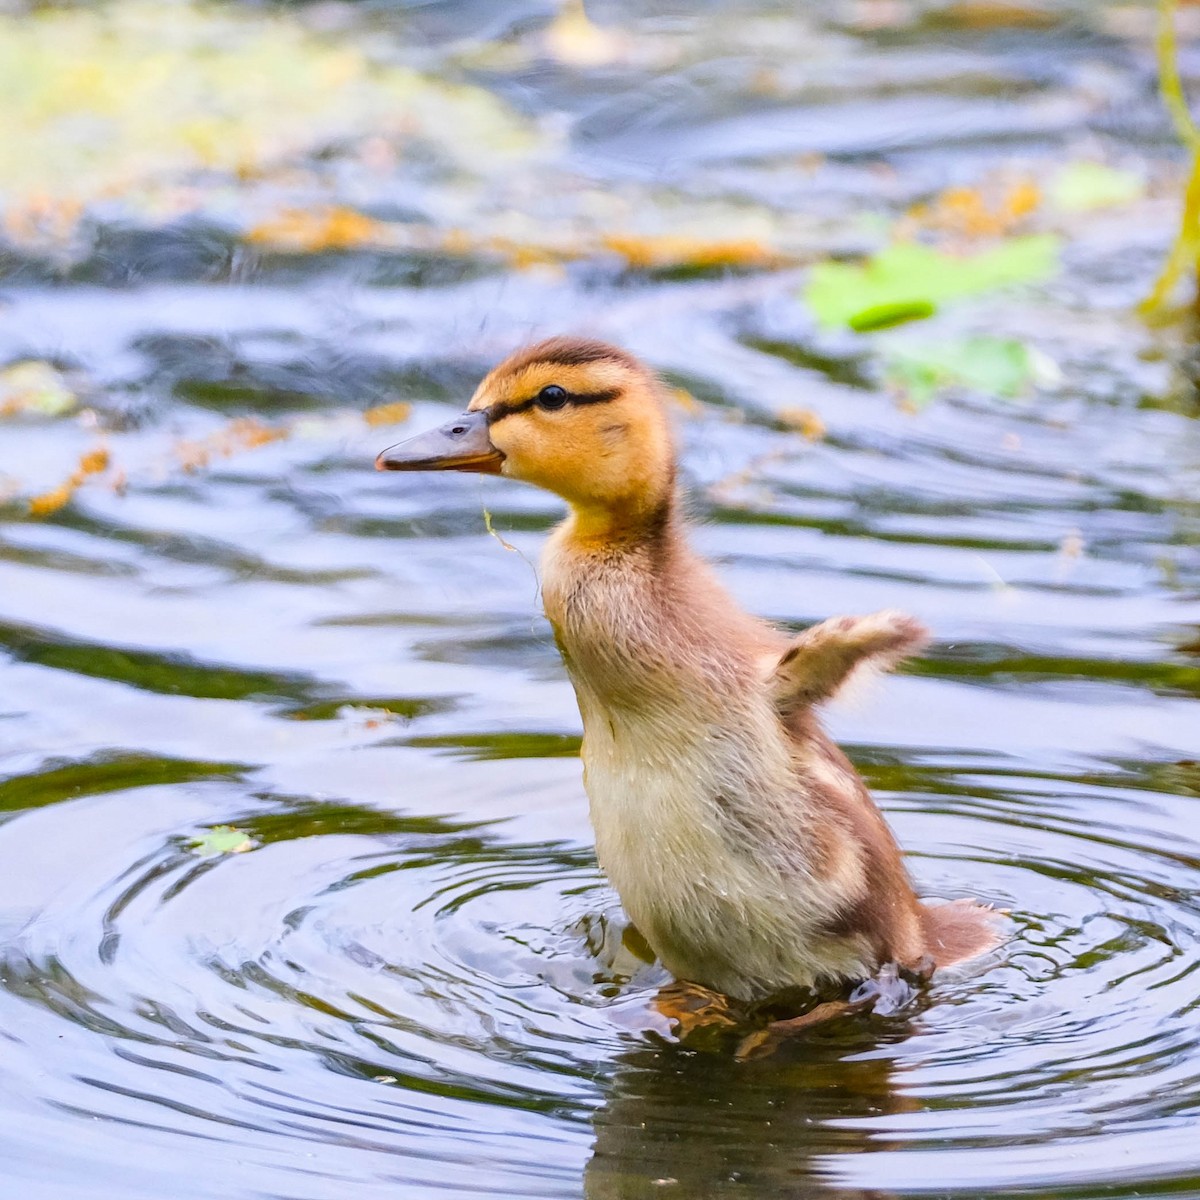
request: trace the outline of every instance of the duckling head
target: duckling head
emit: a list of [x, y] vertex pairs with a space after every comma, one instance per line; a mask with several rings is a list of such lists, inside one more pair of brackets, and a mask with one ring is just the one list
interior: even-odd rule
[[611, 533], [622, 527], [635, 527], [661, 519], [669, 508], [674, 492], [674, 448], [660, 383], [643, 364], [619, 348], [591, 339], [557, 337], [517, 352], [494, 368], [480, 383], [465, 413], [441, 427], [384, 450], [376, 460], [378, 470], [450, 470], [503, 475], [545, 488], [566, 500], [574, 511], [579, 532]]

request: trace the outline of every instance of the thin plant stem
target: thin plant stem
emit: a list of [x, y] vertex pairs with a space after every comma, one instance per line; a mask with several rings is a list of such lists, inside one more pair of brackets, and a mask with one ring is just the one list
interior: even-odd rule
[[1162, 98], [1181, 139], [1192, 155], [1179, 229], [1162, 270], [1150, 293], [1139, 307], [1146, 316], [1166, 309], [1180, 281], [1189, 270], [1195, 272], [1200, 255], [1200, 132], [1192, 116], [1180, 75], [1175, 21], [1177, 0], [1159, 0], [1159, 18], [1156, 45]]

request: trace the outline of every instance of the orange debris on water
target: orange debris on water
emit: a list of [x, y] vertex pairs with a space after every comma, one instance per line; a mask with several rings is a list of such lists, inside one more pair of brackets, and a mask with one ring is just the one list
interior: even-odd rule
[[175, 444], [175, 455], [185, 471], [190, 473], [206, 467], [213, 458], [228, 458], [241, 451], [253, 449], [289, 437], [290, 430], [285, 427], [268, 425], [253, 417], [235, 418], [228, 426], [204, 439], [196, 440], [181, 440]]
[[360, 247], [366, 245], [386, 243], [390, 240], [390, 228], [387, 223], [376, 220], [354, 209], [338, 206], [308, 210], [293, 208], [283, 210], [275, 217], [254, 225], [242, 235], [245, 241], [294, 252], [312, 252]]
[[915, 206], [901, 222], [901, 234], [927, 230], [954, 238], [968, 240], [1004, 236], [1020, 228], [1042, 203], [1042, 191], [1032, 179], [1023, 178], [1009, 182], [999, 189], [986, 186], [958, 186], [947, 189], [929, 203]]
[[107, 470], [110, 464], [110, 454], [106, 447], [101, 446], [87, 452], [81, 456], [72, 474], [58, 487], [30, 499], [29, 504], [29, 512], [31, 516], [42, 517], [50, 515], [60, 510], [68, 504], [80, 486], [92, 475], [100, 474]]
[[455, 228], [446, 232], [442, 239], [442, 248], [448, 254], [458, 256], [465, 256], [471, 252], [475, 244], [470, 235], [464, 230]]
[[796, 406], [789, 406], [779, 410], [776, 415], [781, 423], [803, 435], [808, 441], [816, 441], [824, 437], [827, 427], [821, 416], [812, 409]]
[[393, 402], [372, 407], [364, 411], [363, 417], [367, 424], [373, 427], [401, 423], [407, 419], [411, 412], [411, 405], [405, 402]]
[[288, 437], [288, 431], [284, 428], [268, 426], [254, 418], [239, 418], [232, 422], [228, 432], [234, 440], [234, 449], [244, 448], [249, 450]]
[[508, 265], [520, 270], [572, 261], [582, 256], [579, 250], [562, 245], [549, 243], [543, 244], [500, 237], [492, 237], [485, 240], [481, 247], [504, 259]]
[[100, 447], [82, 455], [76, 472], [84, 476], [104, 472], [110, 464], [110, 455], [108, 449], [104, 447]]
[[433, 225], [379, 221], [351, 208], [327, 207], [313, 210], [289, 208], [248, 228], [242, 235], [244, 241], [290, 253], [306, 253], [371, 246], [394, 250], [440, 254], [455, 258], [486, 256], [500, 259], [516, 270], [559, 265], [609, 253], [619, 255], [630, 269], [713, 268], [772, 268], [791, 264], [795, 260], [761, 239], [752, 237], [713, 239], [693, 235], [614, 232], [578, 236], [561, 231], [556, 235], [533, 230], [528, 238], [500, 233], [473, 233], [457, 227], [441, 230]]
[[947, 23], [973, 29], [999, 29], [1010, 28], [1043, 29], [1053, 28], [1061, 19], [1057, 14], [1039, 6], [1002, 0], [958, 0], [940, 14]]
[[9, 240], [20, 245], [64, 242], [75, 233], [83, 213], [83, 203], [72, 197], [54, 197], [47, 194], [35, 194], [24, 201], [9, 205], [3, 220], [3, 230]]
[[53, 514], [65, 506], [71, 499], [76, 489], [76, 484], [69, 480], [51, 491], [32, 498], [29, 502], [29, 511], [32, 516], [41, 517]]
[[772, 267], [786, 265], [790, 260], [778, 250], [756, 239], [710, 240], [691, 236], [673, 235], [607, 234], [601, 239], [604, 248], [623, 257], [629, 267], [636, 269], [659, 269], [677, 267], [711, 268], [716, 267]]

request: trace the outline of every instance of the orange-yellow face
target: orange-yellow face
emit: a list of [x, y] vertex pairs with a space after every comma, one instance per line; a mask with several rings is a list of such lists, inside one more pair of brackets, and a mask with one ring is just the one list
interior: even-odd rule
[[496, 473], [541, 486], [561, 496], [579, 510], [604, 510], [634, 514], [660, 506], [673, 487], [674, 450], [658, 383], [647, 369], [620, 349], [589, 340], [557, 338], [516, 353], [490, 372], [479, 385], [465, 415], [436, 430], [384, 451], [376, 462], [383, 469], [414, 470], [446, 469]]

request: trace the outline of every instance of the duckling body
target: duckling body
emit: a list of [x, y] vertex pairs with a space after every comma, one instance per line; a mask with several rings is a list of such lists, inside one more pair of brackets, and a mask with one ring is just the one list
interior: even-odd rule
[[[543, 600], [577, 696], [585, 728], [582, 757], [599, 860], [635, 924], [672, 974], [746, 1000], [831, 979], [861, 979], [887, 960], [915, 964], [923, 954], [917, 905], [899, 863], [899, 852], [849, 764], [811, 718], [783, 721], [762, 676], [764, 656], [781, 657], [788, 642], [766, 625], [746, 616], [690, 551], [673, 518], [653, 540], [634, 540], [599, 551], [574, 539], [570, 522], [553, 535], [543, 560]], [[887, 904], [864, 906], [870, 881], [890, 884]]]
[[925, 906], [917, 899], [892, 834], [850, 763], [822, 730], [813, 709], [865, 661], [888, 663], [924, 642], [923, 629], [897, 612], [825, 622], [794, 641], [742, 610], [688, 544], [676, 501], [673, 452], [660, 389], [645, 367], [612, 346], [576, 339], [555, 339], [515, 355], [485, 378], [460, 426], [444, 426], [466, 468], [430, 453], [430, 434], [383, 453], [379, 464], [394, 469], [490, 469], [547, 486], [567, 497], [573, 512], [551, 535], [543, 556], [543, 601], [583, 716], [584, 777], [599, 860], [634, 923], [673, 975], [748, 1001], [796, 987], [867, 978], [886, 962], [914, 968], [931, 958], [938, 966], [982, 952], [997, 941], [989, 911], [974, 905]]

